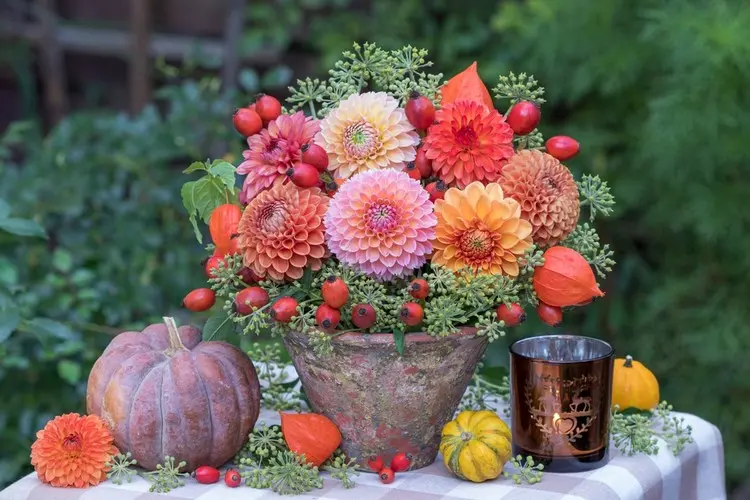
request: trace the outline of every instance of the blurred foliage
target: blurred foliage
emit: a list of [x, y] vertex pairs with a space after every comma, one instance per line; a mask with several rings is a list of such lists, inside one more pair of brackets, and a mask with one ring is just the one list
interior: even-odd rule
[[[294, 77], [319, 76], [355, 41], [372, 41], [389, 50], [407, 44], [428, 48], [436, 70], [450, 76], [476, 60], [489, 88], [507, 71], [533, 73], [547, 91], [540, 130], [547, 136], [567, 133], [582, 142], [582, 154], [568, 163], [578, 176], [587, 171], [608, 180], [619, 203], [614, 215], [599, 226], [603, 242], [612, 244], [619, 264], [604, 285], [607, 299], [566, 314], [567, 329], [612, 341], [620, 357], [628, 353], [649, 366], [661, 381], [662, 395], [679, 410], [697, 414], [717, 424], [724, 435], [729, 485], [740, 483], [750, 463], [750, 381], [745, 376], [745, 353], [750, 351], [749, 327], [750, 215], [742, 198], [750, 187], [750, 159], [742, 131], [750, 129], [750, 11], [739, 2], [690, 0], [549, 0], [456, 2], [451, 0], [280, 0], [248, 3], [243, 52], [270, 48], [290, 56], [268, 68], [243, 68], [237, 81], [247, 94], [262, 90], [279, 94]], [[180, 167], [226, 150], [220, 145], [234, 136], [233, 149], [241, 146], [227, 119], [238, 96], [219, 94], [215, 79], [171, 84], [161, 90], [158, 106], [148, 107], [138, 117], [92, 112], [71, 115], [43, 140], [34, 127], [9, 129], [0, 160], [0, 195], [9, 205], [14, 218], [34, 219], [49, 232], [49, 240], [0, 234], [1, 325], [16, 307], [21, 327], [0, 344], [0, 393], [6, 403], [0, 411], [0, 485], [25, 470], [32, 435], [52, 414], [83, 409], [85, 376], [93, 360], [110, 339], [111, 327], [142, 326], [175, 308], [186, 290], [203, 281], [195, 266], [201, 257], [179, 200]], [[493, 380], [507, 372], [507, 346], [497, 342], [488, 355], [484, 375]], [[544, 331], [545, 327], [533, 317], [504, 341]], [[59, 320], [61, 326], [24, 330], [37, 317]]]

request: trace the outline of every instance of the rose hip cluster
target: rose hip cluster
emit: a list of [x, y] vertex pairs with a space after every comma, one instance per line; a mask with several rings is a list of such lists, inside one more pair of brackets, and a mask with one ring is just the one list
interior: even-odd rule
[[398, 472], [406, 472], [411, 466], [412, 457], [408, 454], [401, 452], [393, 456], [389, 465], [386, 468], [383, 458], [380, 456], [372, 456], [369, 458], [367, 463], [371, 470], [377, 473], [380, 481], [385, 484], [391, 484], [395, 479], [395, 474]]

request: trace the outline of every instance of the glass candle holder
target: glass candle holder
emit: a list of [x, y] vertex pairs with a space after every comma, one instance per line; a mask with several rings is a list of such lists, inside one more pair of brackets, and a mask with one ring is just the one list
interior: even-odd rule
[[553, 472], [575, 472], [595, 469], [608, 463], [609, 428], [611, 400], [611, 390], [614, 350], [607, 342], [591, 338], [571, 335], [546, 335], [519, 340], [510, 346], [511, 360], [510, 371], [513, 454], [530, 455], [538, 462], [545, 464], [545, 470]]

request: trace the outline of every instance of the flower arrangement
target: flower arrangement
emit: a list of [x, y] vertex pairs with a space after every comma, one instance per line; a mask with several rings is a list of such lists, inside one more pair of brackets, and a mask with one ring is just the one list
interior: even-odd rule
[[[593, 224], [597, 216], [611, 214], [614, 201], [606, 182], [588, 174], [577, 180], [563, 162], [575, 157], [580, 145], [568, 136], [555, 136], [545, 142], [538, 129], [545, 90], [528, 74], [501, 76], [491, 94], [478, 75], [476, 63], [446, 82], [440, 73], [431, 73], [426, 51], [409, 46], [389, 52], [372, 44], [356, 45], [334, 66], [327, 81], [305, 78], [292, 88], [285, 108], [272, 96], [263, 96], [234, 115], [235, 126], [248, 142], [243, 161], [236, 167], [223, 160], [193, 163], [185, 172], [204, 176], [183, 185], [182, 196], [200, 242], [199, 218], [209, 224], [212, 240], [206, 265], [208, 287], [184, 302], [191, 310], [207, 310], [219, 299], [224, 310], [209, 322], [207, 336], [231, 329], [246, 334], [301, 332], [308, 335], [312, 347], [320, 356], [332, 350], [332, 339], [347, 333], [392, 333], [396, 348], [402, 353], [405, 334], [422, 331], [437, 337], [451, 335], [467, 325], [492, 341], [525, 319], [527, 310], [535, 309], [543, 322], [559, 325], [565, 308], [582, 306], [603, 294], [595, 281], [611, 270], [613, 251], [601, 244]], [[507, 109], [497, 110], [492, 97], [508, 103]], [[245, 175], [241, 189], [236, 188], [238, 175]]]

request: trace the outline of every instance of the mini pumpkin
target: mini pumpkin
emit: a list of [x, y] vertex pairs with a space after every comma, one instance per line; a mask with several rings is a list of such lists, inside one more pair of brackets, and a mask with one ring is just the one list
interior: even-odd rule
[[502, 472], [504, 464], [511, 458], [511, 433], [509, 427], [494, 412], [487, 410], [475, 411], [467, 410], [462, 412], [452, 421], [443, 426], [440, 449], [446, 467], [461, 479], [476, 482], [482, 482], [497, 478]]
[[628, 354], [625, 358], [615, 359], [613, 373], [612, 407], [619, 406], [620, 411], [631, 407], [642, 410], [652, 410], [659, 404], [660, 398], [658, 381], [653, 373], [641, 363], [635, 360]]
[[260, 406], [260, 387], [254, 367], [247, 355], [233, 345], [222, 342], [201, 342], [201, 331], [189, 325], [177, 328], [172, 318], [164, 318], [166, 323], [151, 325], [141, 332], [124, 332], [115, 337], [94, 365], [89, 376], [87, 394], [87, 412], [102, 418], [112, 430], [116, 445], [123, 453], [130, 452], [143, 469], [152, 470], [168, 455], [187, 462], [184, 470], [190, 472], [202, 465], [220, 467], [239, 451], [258, 418]]

